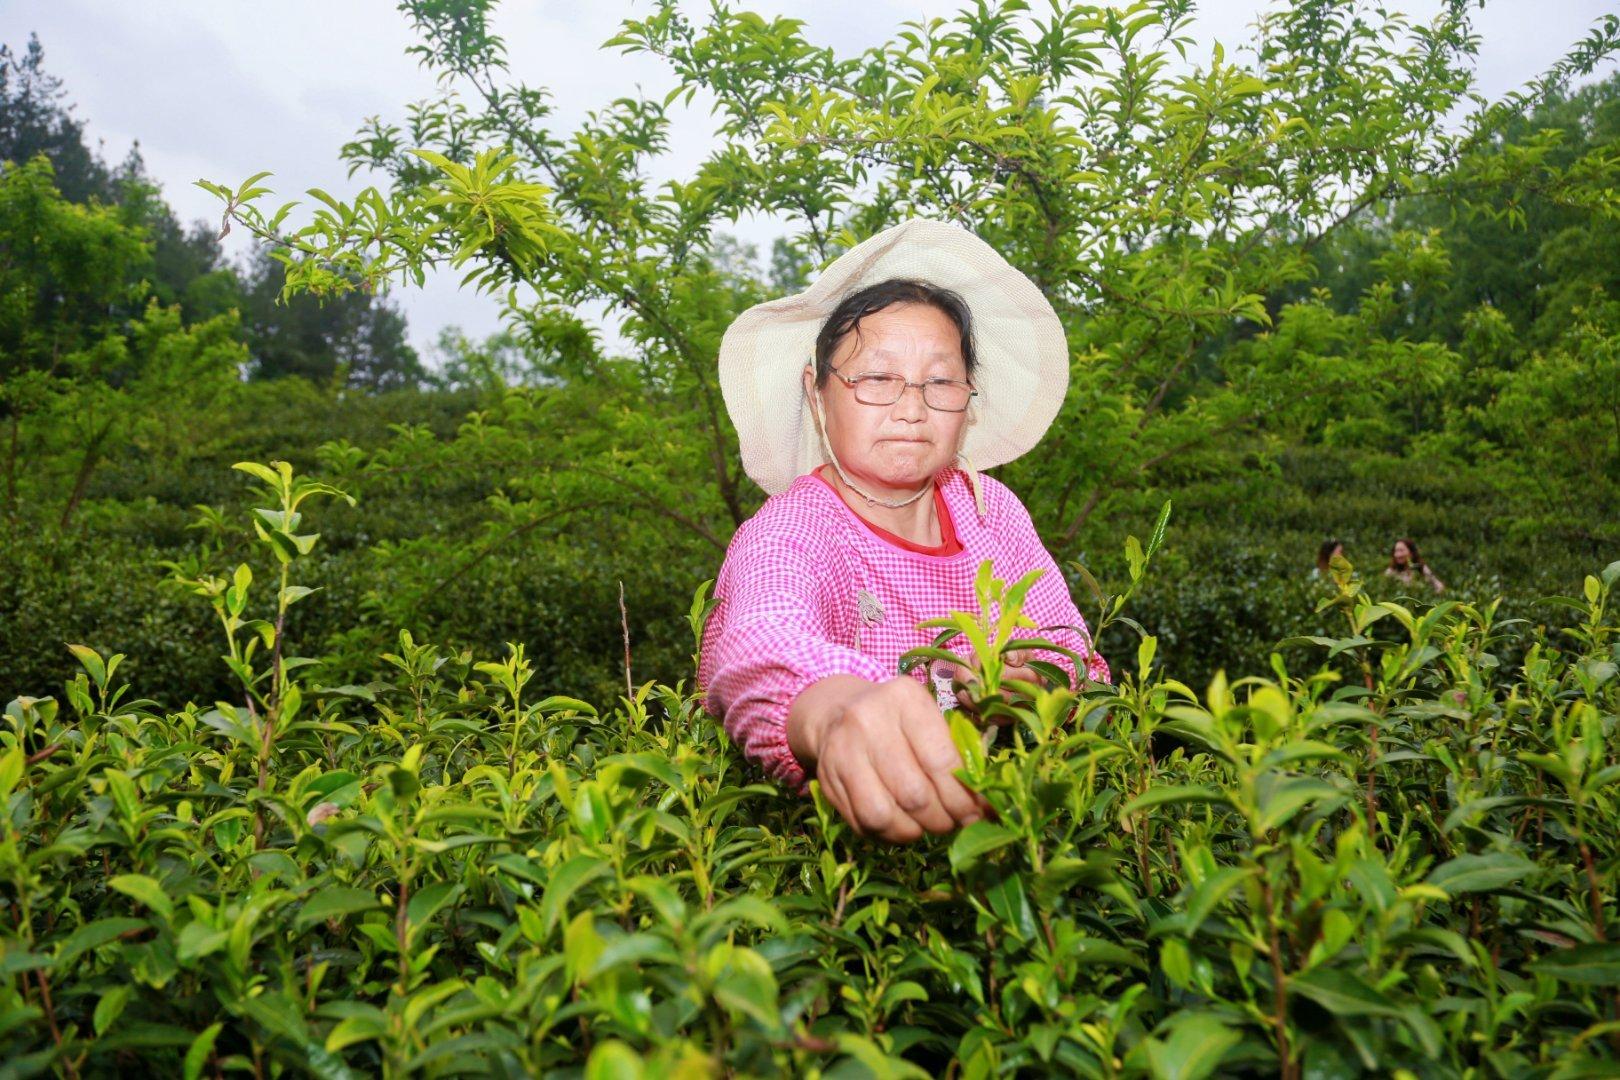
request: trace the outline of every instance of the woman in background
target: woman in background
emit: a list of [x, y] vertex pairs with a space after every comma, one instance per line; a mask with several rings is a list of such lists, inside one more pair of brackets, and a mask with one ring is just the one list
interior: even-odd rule
[[1389, 563], [1385, 570], [1386, 576], [1394, 577], [1404, 585], [1410, 586], [1419, 574], [1437, 594], [1443, 591], [1445, 586], [1423, 559], [1415, 543], [1411, 539], [1403, 538], [1394, 542]]
[[1315, 568], [1310, 576], [1313, 580], [1328, 578], [1330, 573], [1330, 561], [1335, 555], [1344, 557], [1344, 548], [1342, 540], [1331, 538], [1324, 541], [1319, 547], [1317, 555]]

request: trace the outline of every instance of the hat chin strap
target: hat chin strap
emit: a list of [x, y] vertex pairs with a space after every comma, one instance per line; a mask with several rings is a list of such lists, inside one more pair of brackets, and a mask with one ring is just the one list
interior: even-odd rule
[[974, 499], [976, 512], [982, 522], [986, 517], [986, 510], [978, 473], [965, 453], [959, 451], [957, 457], [966, 476]]

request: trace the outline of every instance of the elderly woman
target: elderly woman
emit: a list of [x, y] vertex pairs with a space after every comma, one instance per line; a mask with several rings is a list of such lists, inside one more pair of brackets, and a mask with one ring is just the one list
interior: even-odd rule
[[[942, 711], [955, 701], [948, 672], [897, 674], [900, 655], [933, 639], [918, 622], [975, 607], [974, 574], [985, 559], [1009, 582], [1036, 568], [1045, 571], [1023, 604], [1046, 638], [1088, 660], [1083, 673], [1059, 653], [1048, 655], [1076, 685], [1109, 678], [1055, 563], [1039, 539], [1026, 509], [1007, 487], [974, 471], [1010, 461], [1038, 443], [1062, 403], [1068, 375], [1068, 349], [1060, 322], [1039, 290], [978, 237], [951, 224], [915, 218], [866, 240], [834, 261], [805, 293], [757, 305], [737, 318], [725, 334], [719, 360], [722, 388], [747, 472], [772, 496], [735, 534], [715, 584], [716, 607], [704, 631], [699, 674], [708, 707], [747, 755], [780, 781], [800, 791], [814, 774], [831, 805], [859, 832], [902, 843], [978, 820], [984, 805], [953, 776], [961, 764]], [[1013, 658], [1007, 677], [1041, 681], [1024, 656]]]

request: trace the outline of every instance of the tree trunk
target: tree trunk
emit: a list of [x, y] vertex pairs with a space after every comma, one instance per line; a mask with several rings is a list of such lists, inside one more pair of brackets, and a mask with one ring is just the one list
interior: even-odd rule
[[83, 497], [94, 469], [99, 463], [104, 443], [115, 421], [109, 420], [92, 437], [86, 448], [71, 492], [60, 521], [60, 526], [65, 529], [69, 526], [73, 514]]
[[20, 412], [12, 408], [10, 419], [10, 431], [6, 475], [7, 505], [8, 516], [15, 520], [18, 513], [17, 480], [17, 469], [20, 441]]

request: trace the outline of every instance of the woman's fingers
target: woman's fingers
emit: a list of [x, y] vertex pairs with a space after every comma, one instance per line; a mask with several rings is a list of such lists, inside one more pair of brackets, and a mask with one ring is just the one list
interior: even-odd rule
[[891, 789], [900, 805], [927, 831], [938, 834], [955, 830], [977, 812], [970, 795], [951, 774], [954, 764], [942, 767], [941, 741], [950, 754], [951, 763], [957, 760], [948, 731], [936, 705], [929, 701], [923, 707], [933, 712], [931, 719], [926, 713], [908, 715], [897, 725], [900, 745], [893, 751], [887, 771]]
[[903, 714], [901, 729], [907, 741], [909, 751], [930, 782], [940, 805], [954, 827], [966, 825], [984, 816], [978, 799], [953, 774], [962, 765], [960, 756], [951, 737], [948, 725], [934, 702], [927, 699]]
[[937, 834], [952, 831], [958, 824], [942, 803], [933, 779], [916, 760], [910, 746], [903, 737], [897, 740], [884, 740], [888, 745], [874, 745], [872, 764], [881, 775], [891, 797], [900, 811], [924, 830]]
[[858, 834], [880, 837], [891, 842], [906, 843], [919, 839], [925, 832], [942, 834], [985, 817], [988, 805], [953, 775], [962, 763], [944, 717], [930, 693], [917, 680], [903, 676], [880, 685], [878, 692], [850, 704], [822, 742], [817, 773], [828, 799]]
[[858, 835], [864, 835], [856, 819], [850, 795], [836, 766], [823, 760], [817, 770], [817, 778], [825, 795], [836, 811], [854, 830]]
[[972, 809], [971, 802], [960, 799], [952, 789], [961, 787], [948, 772], [959, 763], [944, 719], [933, 697], [916, 680], [904, 679], [895, 681], [893, 702], [898, 715], [890, 715], [872, 742], [872, 765], [882, 776], [899, 808], [921, 827], [934, 834], [950, 832], [961, 824], [960, 813]]
[[[847, 794], [849, 810], [845, 817], [862, 835], [878, 835], [888, 839], [904, 815], [898, 808], [889, 794], [887, 788], [861, 749], [852, 747], [848, 752], [839, 754], [835, 769]], [[911, 822], [917, 836], [921, 834], [921, 829]]]

